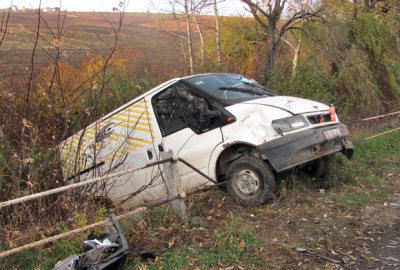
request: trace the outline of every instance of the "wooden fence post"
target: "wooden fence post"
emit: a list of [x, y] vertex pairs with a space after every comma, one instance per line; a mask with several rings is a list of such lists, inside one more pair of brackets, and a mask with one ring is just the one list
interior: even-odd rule
[[[163, 163], [163, 173], [165, 181], [166, 186], [170, 197], [174, 197], [178, 195], [181, 191], [181, 179], [179, 173], [178, 166], [176, 161], [169, 162]], [[172, 201], [172, 205], [176, 210], [181, 217], [186, 224], [188, 221], [188, 216], [186, 211], [186, 207], [184, 198]], [[160, 152], [160, 158], [163, 159], [172, 158], [173, 154], [172, 149], [167, 152]]]

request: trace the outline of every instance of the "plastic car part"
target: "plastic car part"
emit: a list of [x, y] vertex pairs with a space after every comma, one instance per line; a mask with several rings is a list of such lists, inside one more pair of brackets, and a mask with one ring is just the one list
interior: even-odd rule
[[132, 251], [129, 247], [127, 240], [119, 223], [113, 211], [111, 211], [111, 217], [108, 219], [107, 224], [106, 233], [102, 236], [104, 237], [103, 242], [97, 239], [94, 241], [85, 241], [87, 246], [84, 253], [77, 255], [75, 254], [70, 256], [56, 265], [53, 270], [95, 270], [115, 269], [119, 264], [123, 262], [126, 257], [126, 255]]

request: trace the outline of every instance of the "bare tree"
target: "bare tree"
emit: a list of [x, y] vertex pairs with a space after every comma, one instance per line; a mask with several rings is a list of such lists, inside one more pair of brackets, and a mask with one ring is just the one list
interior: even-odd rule
[[7, 32], [8, 25], [9, 19], [11, 12], [13, 4], [13, 1], [11, 1], [10, 7], [7, 9], [3, 9], [1, 15], [0, 32], [0, 48], [2, 44]]
[[202, 30], [200, 26], [199, 22], [196, 15], [194, 13], [193, 16], [193, 20], [195, 23], [197, 30], [199, 34], [201, 45], [201, 61], [203, 68], [205, 65], [205, 43]]
[[[64, 138], [73, 123], [71, 119], [71, 103], [77, 103], [86, 102], [91, 105], [89, 113], [94, 117], [99, 117], [98, 107], [99, 101], [109, 82], [109, 71], [117, 48], [127, 4], [127, 1], [123, 1], [113, 10], [119, 12], [119, 18], [108, 14], [104, 15], [112, 30], [113, 40], [108, 41], [98, 35], [99, 41], [100, 39], [108, 50], [96, 50], [101, 56], [103, 65], [94, 72], [91, 77], [81, 82], [70, 84], [66, 81], [66, 76], [63, 72], [61, 59], [62, 51], [62, 45], [66, 38], [65, 21], [68, 17], [59, 10], [55, 25], [41, 11], [41, 1], [37, 7], [35, 17], [36, 23], [30, 30], [34, 35], [33, 44], [29, 50], [28, 76], [20, 80], [21, 87], [1, 101], [0, 111], [7, 113], [7, 119], [0, 116], [0, 159], [0, 184], [1, 188], [0, 193], [2, 200], [21, 195], [49, 189], [61, 183], [60, 178], [58, 148], [51, 148]], [[7, 222], [17, 227], [23, 223], [31, 223], [40, 219], [50, 223], [53, 218], [49, 211], [62, 205], [56, 203], [57, 198], [41, 199], [35, 204], [24, 205], [20, 208], [10, 209], [2, 213], [2, 223]], [[67, 97], [71, 92], [87, 92], [87, 84], [95, 80], [99, 81], [97, 90], [93, 100], [83, 100], [81, 95], [74, 100]], [[0, 45], [8, 40], [3, 38], [7, 32], [8, 22], [12, 8], [3, 11], [2, 16]], [[19, 210], [26, 210], [18, 225], [13, 216]], [[39, 53], [46, 54], [46, 60], [38, 63]], [[67, 77], [73, 81], [80, 78]], [[7, 147], [2, 148], [3, 142], [7, 143]], [[54, 130], [53, 136], [47, 136]], [[41, 97], [46, 102], [40, 102]]]
[[[175, 36], [177, 36], [182, 40], [186, 40], [187, 44], [187, 53], [189, 64], [189, 73], [194, 75], [195, 71], [195, 55], [193, 47], [193, 42], [194, 40], [192, 30], [192, 21], [195, 23], [199, 33], [202, 44], [202, 48], [204, 48], [204, 42], [201, 29], [199, 24], [196, 18], [196, 14], [200, 14], [202, 11], [204, 9], [211, 5], [211, 0], [169, 0], [168, 3], [170, 9], [162, 10], [165, 12], [171, 13], [176, 21], [180, 29], [179, 22], [183, 16], [184, 21], [186, 29], [184, 34], [178, 34], [163, 27], [165, 31]], [[186, 54], [184, 51], [184, 57]]]
[[282, 14], [287, 3], [287, 0], [270, 0], [259, 2], [255, 2], [251, 0], [240, 0], [248, 6], [248, 10], [254, 17], [265, 32], [265, 37], [264, 41], [267, 48], [267, 57], [264, 74], [264, 83], [267, 84], [269, 80], [277, 59], [277, 47], [286, 31], [299, 29], [296, 25], [307, 19], [310, 19], [316, 17], [320, 11], [320, 9], [313, 11], [310, 4], [305, 9], [293, 10], [289, 16], [283, 20], [281, 25], [278, 30], [278, 23], [281, 19]]
[[[298, 61], [300, 56], [301, 46], [302, 42], [301, 33], [300, 34], [298, 37], [294, 34], [295, 40], [294, 53], [293, 62], [292, 60], [293, 65], [292, 70], [292, 77], [294, 77], [296, 73]], [[305, 12], [305, 10], [309, 2], [309, 0], [302, 0], [301, 5], [302, 6], [295, 6], [296, 3], [293, 3], [292, 9], [297, 10], [295, 9], [299, 9]], [[303, 19], [304, 18], [300, 19], [300, 24], [303, 24]], [[298, 27], [302, 27], [301, 25]]]
[[99, 117], [99, 113], [97, 111], [98, 104], [105, 90], [105, 88], [108, 82], [106, 74], [111, 64], [111, 60], [115, 53], [116, 52], [119, 40], [123, 25], [125, 14], [130, 0], [119, 1], [118, 7], [114, 7], [112, 10], [118, 12], [119, 16], [117, 21], [115, 21], [110, 17], [105, 17], [105, 19], [108, 23], [113, 32], [114, 39], [110, 44], [103, 40], [104, 45], [108, 48], [108, 52], [106, 55], [102, 55], [104, 62], [103, 66], [101, 70], [100, 83], [100, 90], [98, 95], [95, 100], [94, 109], [94, 115], [96, 118]]
[[190, 0], [184, 0], [183, 3], [185, 20], [186, 24], [187, 36], [188, 48], [189, 62], [190, 74], [194, 74], [194, 62], [193, 43], [192, 32], [191, 28], [190, 17], [192, 14], [191, 9], [192, 11], [193, 5], [192, 7], [193, 2]]
[[217, 54], [218, 64], [219, 66], [222, 62], [222, 56], [221, 45], [220, 30], [219, 17], [218, 13], [218, 9], [217, 0], [214, 0], [214, 9], [216, 28], [216, 36]]

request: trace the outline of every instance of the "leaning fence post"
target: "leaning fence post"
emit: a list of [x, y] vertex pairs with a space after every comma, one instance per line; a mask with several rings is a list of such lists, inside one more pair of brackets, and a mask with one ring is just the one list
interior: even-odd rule
[[[174, 160], [170, 162], [163, 163], [163, 172], [168, 193], [170, 197], [174, 197], [178, 195], [181, 191], [181, 179], [179, 173], [177, 162]], [[172, 201], [172, 205], [180, 215], [184, 222], [187, 223], [188, 219], [186, 211], [185, 199], [184, 198]], [[161, 159], [173, 158], [173, 153], [171, 149], [167, 152], [160, 152]]]

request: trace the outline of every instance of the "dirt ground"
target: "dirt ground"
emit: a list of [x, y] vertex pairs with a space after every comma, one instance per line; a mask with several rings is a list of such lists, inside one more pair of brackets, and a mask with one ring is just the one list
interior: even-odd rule
[[[255, 228], [261, 238], [266, 240], [262, 248], [258, 250], [256, 255], [262, 258], [269, 265], [269, 269], [384, 269], [391, 270], [400, 269], [400, 175], [391, 175], [388, 188], [395, 191], [387, 201], [376, 201], [370, 204], [353, 208], [332, 198], [332, 194], [318, 188], [297, 192], [293, 200], [283, 200], [277, 199], [274, 203], [256, 208], [244, 208], [239, 206], [227, 196], [222, 199], [216, 199], [212, 192], [201, 194], [200, 200], [204, 203], [196, 209], [190, 209], [196, 213], [191, 216], [191, 228], [184, 230], [177, 228], [161, 228], [154, 234], [142, 234], [139, 242], [135, 243], [138, 251], [145, 250], [162, 257], [163, 251], [176, 249], [185, 245], [190, 245], [195, 248], [210, 248], [216, 243], [216, 233], [225, 229], [224, 220], [229, 220], [232, 214], [241, 216], [244, 221], [243, 226], [249, 226]], [[219, 265], [218, 269], [246, 269], [246, 265], [235, 266], [229, 265]], [[363, 187], [347, 187], [346, 192], [354, 192]]]

